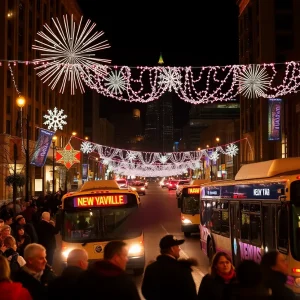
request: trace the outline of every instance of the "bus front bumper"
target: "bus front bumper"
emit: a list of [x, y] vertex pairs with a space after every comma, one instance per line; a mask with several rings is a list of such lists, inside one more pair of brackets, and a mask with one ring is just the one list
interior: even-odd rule
[[181, 230], [182, 232], [191, 233], [198, 233], [199, 231], [199, 224], [190, 224], [186, 225], [181, 225]]

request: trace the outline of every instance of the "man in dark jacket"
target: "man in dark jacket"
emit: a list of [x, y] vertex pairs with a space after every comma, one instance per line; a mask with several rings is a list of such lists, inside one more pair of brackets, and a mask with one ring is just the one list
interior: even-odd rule
[[144, 297], [148, 300], [155, 300], [178, 299], [193, 300], [197, 299], [196, 288], [192, 275], [192, 271], [191, 267], [197, 263], [193, 260], [178, 260], [180, 256], [180, 245], [184, 243], [184, 240], [178, 240], [172, 235], [165, 235], [160, 242], [161, 255], [158, 256], [156, 261], [147, 266], [146, 268], [142, 285], [142, 292]]
[[61, 300], [68, 299], [74, 299], [76, 296], [76, 291], [75, 287], [78, 281], [79, 276], [81, 275], [83, 271], [87, 269], [88, 265], [88, 256], [87, 252], [83, 249], [73, 249], [69, 254], [67, 260], [67, 267], [63, 270], [62, 274], [51, 282], [48, 287], [48, 295], [49, 299]]
[[90, 266], [86, 272], [85, 270], [79, 278], [77, 286], [78, 287], [76, 299], [85, 300], [99, 295], [99, 299], [116, 300], [125, 299], [136, 300], [140, 300], [140, 298], [135, 284], [125, 271], [128, 258], [128, 249], [126, 243], [119, 241], [111, 241], [104, 247], [104, 259], [97, 261]]

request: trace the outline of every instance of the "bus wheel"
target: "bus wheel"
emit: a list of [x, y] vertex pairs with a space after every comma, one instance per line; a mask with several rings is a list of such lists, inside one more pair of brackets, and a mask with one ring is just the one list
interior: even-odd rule
[[189, 232], [184, 232], [184, 236], [186, 237], [190, 237], [191, 235], [191, 233]]
[[215, 251], [212, 240], [210, 238], [208, 245], [208, 249], [207, 254], [208, 252], [209, 263], [211, 264], [214, 254], [215, 256]]
[[138, 269], [133, 269], [134, 275], [137, 276], [142, 275], [144, 272], [144, 268], [136, 268]]

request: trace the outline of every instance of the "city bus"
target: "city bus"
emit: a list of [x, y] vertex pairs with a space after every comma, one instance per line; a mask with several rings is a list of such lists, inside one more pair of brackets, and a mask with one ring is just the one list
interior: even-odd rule
[[300, 158], [284, 158], [245, 165], [241, 167], [234, 180], [222, 181], [216, 181], [205, 184], [200, 188], [200, 242], [202, 250], [211, 260], [215, 252], [224, 251], [232, 257], [235, 267], [243, 260], [253, 260], [259, 264], [263, 254], [274, 249], [284, 254], [289, 265], [288, 285], [292, 288], [295, 293], [300, 293]]
[[192, 185], [187, 185], [183, 187], [178, 198], [177, 197], [178, 202], [178, 206], [181, 212], [181, 230], [184, 234], [185, 237], [189, 237], [193, 233], [199, 233], [200, 217], [199, 209], [200, 197], [200, 187], [202, 184], [207, 182], [207, 180], [194, 180]]
[[88, 253], [90, 262], [103, 258], [103, 253], [105, 245], [110, 241], [115, 240], [121, 240], [127, 243], [129, 248], [129, 260], [127, 264], [127, 268], [133, 271], [135, 275], [139, 275], [143, 273], [145, 264], [144, 237], [141, 224], [139, 211], [140, 201], [136, 193], [125, 189], [120, 189], [115, 180], [101, 180], [97, 181], [88, 181], [83, 184], [80, 190], [65, 194], [62, 199], [62, 207], [60, 213], [61, 232], [62, 244], [62, 256], [63, 262], [66, 262], [69, 252], [75, 248], [84, 248]]

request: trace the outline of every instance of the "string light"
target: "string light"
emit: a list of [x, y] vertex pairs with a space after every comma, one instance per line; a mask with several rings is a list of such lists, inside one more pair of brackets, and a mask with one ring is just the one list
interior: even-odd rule
[[11, 77], [16, 91], [18, 95], [21, 95], [21, 93], [18, 88], [16, 83], [13, 71], [11, 67], [10, 63], [8, 63], [8, 67], [10, 71]]

